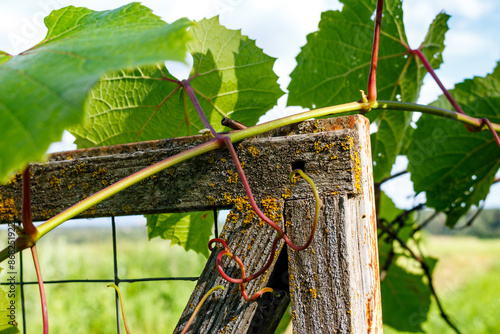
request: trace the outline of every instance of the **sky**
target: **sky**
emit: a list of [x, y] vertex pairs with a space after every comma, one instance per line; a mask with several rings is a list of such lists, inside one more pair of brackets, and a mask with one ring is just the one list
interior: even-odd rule
[[[268, 54], [277, 58], [274, 69], [280, 78], [278, 82], [285, 91], [290, 79], [289, 75], [296, 65], [295, 58], [306, 41], [306, 35], [316, 30], [322, 11], [341, 9], [342, 4], [335, 0], [311, 0], [307, 1], [299, 0], [146, 0], [141, 2], [168, 23], [182, 17], [196, 20], [220, 14], [220, 22], [227, 27], [233, 29], [241, 29], [242, 33], [256, 40], [256, 44]], [[404, 0], [403, 4], [405, 26], [410, 46], [416, 48], [422, 41], [432, 20], [441, 10], [452, 16], [448, 23], [450, 30], [446, 35], [446, 48], [443, 53], [444, 63], [436, 72], [447, 89], [452, 89], [454, 84], [475, 76], [484, 76], [492, 71], [500, 57], [500, 43], [497, 36], [500, 31], [500, 0]], [[43, 20], [51, 11], [68, 5], [83, 6], [96, 10], [112, 9], [126, 4], [130, 1], [112, 0], [24, 0], [4, 2], [0, 5], [0, 50], [13, 54], [18, 53], [36, 44], [44, 38], [46, 31]], [[411, 182], [408, 175], [384, 184], [383, 188], [400, 208], [410, 208], [426, 198], [418, 195], [415, 200]], [[303, 111], [298, 107], [286, 108], [286, 95], [279, 100], [278, 106], [261, 118], [261, 122]], [[426, 76], [419, 103], [433, 102], [441, 93], [430, 77]], [[491, 192], [486, 201], [486, 207], [500, 207], [500, 183], [492, 187]], [[51, 145], [50, 151], [74, 149], [72, 136], [66, 132], [61, 142]], [[190, 67], [179, 63], [175, 64], [169, 63], [168, 68], [180, 79], [186, 77]], [[405, 158], [399, 157], [393, 171], [405, 170], [407, 162]]]

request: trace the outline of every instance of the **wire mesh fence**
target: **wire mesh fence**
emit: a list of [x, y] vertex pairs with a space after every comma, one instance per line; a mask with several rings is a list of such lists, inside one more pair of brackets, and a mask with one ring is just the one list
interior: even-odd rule
[[[67, 279], [44, 279], [44, 284], [47, 288], [54, 285], [67, 285], [77, 283], [88, 285], [99, 284], [114, 284], [119, 287], [121, 285], [142, 282], [154, 282], [177, 281], [193, 282], [198, 280], [199, 276], [179, 276], [175, 275], [169, 276], [156, 276], [133, 278], [125, 277], [126, 273], [120, 274], [119, 270], [120, 264], [118, 248], [119, 236], [117, 232], [117, 222], [115, 217], [111, 216], [108, 221], [111, 226], [111, 239], [105, 241], [111, 243], [112, 249], [112, 275], [108, 278], [88, 278], [91, 274], [92, 268], [88, 268], [88, 275], [82, 277]], [[27, 287], [39, 284], [35, 279], [27, 278], [25, 266], [31, 264], [26, 258], [26, 253], [20, 252], [17, 256], [15, 282], [11, 282], [6, 279], [2, 279], [1, 286], [10, 286], [15, 285], [20, 305], [20, 314], [16, 314], [16, 320], [19, 324], [23, 334], [31, 334], [32, 331], [28, 330], [28, 324], [30, 320], [27, 309], [34, 306], [27, 303]], [[114, 315], [116, 323], [116, 333], [122, 333], [120, 302], [119, 301], [118, 294], [115, 290], [114, 303]], [[218, 238], [217, 210], [214, 210], [214, 235]], [[51, 314], [49, 309], [49, 320], [58, 314]], [[73, 296], [70, 289], [66, 296], [70, 298]], [[43, 244], [42, 247], [38, 247], [39, 253], [43, 253]], [[42, 267], [42, 275], [45, 271], [51, 269]], [[137, 240], [136, 243], [143, 243], [145, 240]], [[51, 238], [51, 235], [47, 235], [44, 239]], [[35, 293], [34, 289], [28, 293]]]

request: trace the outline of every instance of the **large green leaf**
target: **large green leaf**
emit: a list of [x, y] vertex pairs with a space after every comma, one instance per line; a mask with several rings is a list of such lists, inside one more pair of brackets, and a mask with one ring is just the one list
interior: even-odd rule
[[[378, 215], [377, 219], [381, 221], [386, 225], [388, 225], [402, 213], [403, 211], [397, 208], [392, 200], [384, 193], [386, 192], [381, 191], [378, 206]], [[393, 248], [393, 240], [386, 235], [384, 237], [380, 238], [378, 243], [379, 259], [382, 267], [384, 266], [388, 258], [389, 253]], [[401, 236], [406, 243], [408, 234], [406, 233], [404, 238]], [[379, 236], [381, 231], [379, 230]]]
[[[390, 236], [379, 231], [379, 249], [380, 265], [385, 274], [381, 283], [383, 315], [384, 325], [390, 326], [399, 331], [410, 332], [422, 332], [421, 325], [427, 318], [431, 303], [430, 292], [418, 263], [405, 255], [406, 251]], [[404, 211], [397, 208], [388, 196], [381, 192], [379, 202], [379, 219], [387, 226], [398, 235], [399, 239], [409, 245], [413, 244], [409, 241], [413, 228], [414, 219], [412, 214], [404, 220], [404, 224], [394, 221]], [[425, 259], [432, 273], [435, 264], [435, 259]]]
[[[104, 77], [92, 91], [86, 106], [88, 120], [85, 124], [69, 129], [77, 137], [76, 142], [79, 148], [157, 139], [197, 134], [203, 127], [195, 110], [184, 89], [179, 87], [174, 78], [162, 64], [121, 71]], [[191, 83], [206, 116], [216, 131], [222, 131], [223, 127], [220, 123], [223, 117], [230, 116], [247, 125], [254, 125], [264, 113], [275, 105], [278, 99], [283, 93], [276, 82], [278, 78], [272, 69], [275, 59], [265, 54], [256, 46], [254, 41], [243, 35], [238, 31], [227, 29], [219, 24], [218, 17], [198, 21], [190, 30], [191, 41], [187, 46], [189, 51], [193, 56], [193, 67], [191, 71]], [[199, 229], [208, 224], [201, 222], [201, 214], [170, 214], [148, 217], [148, 222], [150, 237], [159, 235], [185, 247], [207, 255], [207, 242], [211, 231]]]
[[[371, 120], [375, 120], [379, 130], [371, 135], [372, 148], [374, 165], [373, 168], [375, 182], [379, 182], [389, 176], [397, 155], [403, 154], [406, 135], [410, 127], [408, 126], [411, 119], [411, 113], [405, 112], [384, 110], [367, 115]], [[400, 96], [396, 95], [396, 99], [408, 102], [416, 102], [419, 96], [420, 90], [423, 83], [423, 79], [427, 72], [421, 61], [414, 54], [410, 54], [406, 63], [404, 69], [400, 69], [400, 75], [397, 82], [401, 91]], [[447, 25], [448, 15], [441, 13], [435, 19], [432, 23], [424, 40], [420, 47], [420, 49], [430, 63], [433, 68], [438, 68], [443, 61], [442, 56], [442, 52], [444, 49], [444, 39], [445, 33], [448, 29]], [[385, 76], [385, 72], [378, 71], [377, 72]], [[379, 99], [386, 97], [379, 95]]]
[[[457, 122], [443, 118], [424, 114], [419, 120], [410, 145], [408, 154], [409, 162], [408, 169], [411, 173], [411, 177], [416, 192], [426, 192], [427, 205], [447, 214], [447, 226], [454, 226], [459, 218], [467, 212], [472, 205], [478, 205], [480, 201], [485, 199], [494, 180], [495, 174], [500, 167], [500, 151], [490, 131], [472, 133], [466, 130], [463, 125]], [[500, 123], [500, 66], [499, 62], [493, 73], [488, 75], [484, 78], [478, 77], [473, 78], [456, 85], [451, 94], [467, 114], [479, 118], [488, 118], [495, 123]], [[442, 96], [431, 105], [451, 109], [450, 103]]]
[[[191, 24], [186, 18], [168, 25], [150, 12], [152, 11], [136, 2], [113, 10], [97, 12], [84, 8], [67, 7], [53, 12], [44, 20], [48, 30], [46, 38], [36, 46], [4, 62], [0, 67], [0, 130], [2, 137], [0, 144], [0, 180], [5, 180], [6, 176], [14, 170], [21, 168], [29, 161], [41, 160], [50, 143], [60, 138], [65, 127], [80, 123], [83, 119], [83, 106], [88, 93], [104, 73], [130, 67], [156, 63], [166, 60], [183, 60], [186, 52], [185, 45], [188, 39], [186, 28]], [[2, 55], [1, 62], [7, 57]]]
[[[370, 65], [373, 36], [373, 24], [372, 17], [376, 7], [376, 0], [343, 0], [344, 5], [342, 11], [323, 12], [318, 31], [307, 36], [307, 43], [297, 58], [297, 66], [291, 75], [288, 104], [314, 108], [343, 103], [360, 99], [359, 89], [366, 89]], [[407, 41], [403, 24], [403, 16], [401, 0], [385, 1], [377, 74], [378, 99], [416, 102], [425, 74], [425, 70], [414, 54], [409, 53], [406, 47]], [[378, 132], [372, 135], [372, 147], [374, 166], [374, 178], [377, 183], [390, 174], [391, 168], [401, 149], [405, 131], [411, 119], [411, 114], [391, 111], [375, 111], [368, 114], [369, 120], [377, 122]], [[431, 25], [428, 33], [420, 49], [431, 61], [432, 67], [437, 68], [442, 62], [441, 52], [444, 48], [444, 34], [447, 30], [448, 15], [439, 14]]]
[[209, 253], [207, 245], [212, 233], [212, 228], [214, 221], [212, 212], [197, 212], [195, 213], [189, 213], [167, 214], [147, 216], [148, 235], [149, 239], [157, 237], [171, 241], [171, 245], [179, 245], [183, 247], [187, 250], [191, 250], [204, 255], [208, 258]]
[[[76, 142], [79, 148], [141, 141], [196, 134], [203, 126], [191, 102], [181, 87], [176, 83], [165, 79], [176, 80], [163, 65], [158, 65], [117, 72], [103, 78], [93, 90], [86, 106], [88, 121], [83, 125], [74, 127], [69, 130], [77, 137]], [[216, 131], [223, 131], [220, 120], [228, 115], [247, 125], [254, 125], [262, 115], [276, 104], [277, 100], [283, 93], [277, 83], [277, 77], [272, 69], [275, 59], [266, 55], [256, 46], [254, 41], [243, 35], [238, 31], [230, 30], [220, 25], [217, 17], [200, 21], [189, 31], [192, 39], [187, 48], [194, 58], [191, 83], [205, 114]], [[208, 225], [202, 222], [200, 214], [170, 214], [148, 217], [150, 236], [160, 235], [164, 238], [201, 253], [208, 255], [207, 242], [211, 232], [203, 228]], [[178, 231], [181, 225], [182, 236], [171, 231]], [[157, 228], [155, 222], [161, 223]]]
[[[384, 324], [403, 332], [423, 332], [422, 325], [427, 319], [431, 303], [431, 295], [430, 290], [424, 280], [424, 274], [409, 270], [405, 267], [412, 267], [413, 261], [407, 259], [403, 264], [401, 260], [391, 265], [384, 280], [381, 283], [382, 307]], [[436, 259], [427, 259], [426, 261], [432, 273], [436, 263]]]
[[[86, 109], [88, 120], [83, 126], [72, 127], [71, 131], [77, 138], [76, 142], [79, 148], [157, 139], [196, 134], [203, 126], [189, 98], [176, 82], [165, 80], [167, 78], [174, 80], [165, 67], [161, 66], [145, 67], [111, 74], [104, 78], [92, 91]], [[272, 69], [275, 59], [266, 55], [256, 46], [254, 41], [243, 35], [238, 31], [227, 29], [219, 24], [217, 17], [199, 21], [189, 30], [193, 40], [187, 46], [194, 59], [191, 84], [195, 90], [198, 99], [209, 121], [217, 131], [222, 131], [221, 119], [229, 115], [247, 125], [254, 125], [262, 115], [276, 104], [277, 100], [283, 93], [277, 83], [277, 77]]]

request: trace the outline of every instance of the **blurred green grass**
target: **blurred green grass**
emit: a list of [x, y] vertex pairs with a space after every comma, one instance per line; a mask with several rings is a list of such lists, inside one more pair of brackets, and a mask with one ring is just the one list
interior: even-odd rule
[[[111, 232], [110, 223], [104, 228], [64, 228], [56, 229], [38, 242], [37, 247], [44, 280], [83, 279], [113, 279], [113, 265]], [[66, 283], [66, 284], [45, 284], [48, 303], [49, 321], [51, 333], [79, 333], [83, 334], [116, 333], [115, 300], [114, 289], [106, 287], [108, 283]], [[186, 252], [178, 246], [170, 247], [169, 242], [157, 238], [148, 241], [145, 227], [122, 227], [117, 223], [117, 234], [118, 271], [120, 279], [152, 277], [198, 277], [207, 261], [204, 257], [193, 252]], [[172, 333], [197, 281], [156, 281], [152, 282], [122, 283], [119, 286], [124, 298], [124, 305], [129, 326], [132, 333]], [[27, 333], [42, 333], [42, 325], [40, 301], [37, 285], [25, 286]], [[30, 252], [24, 250], [24, 281], [36, 280]], [[21, 324], [21, 313], [20, 292], [17, 291], [17, 321]], [[4, 244], [7, 239], [1, 234], [0, 239]], [[6, 280], [4, 271], [1, 282]], [[122, 333], [126, 332], [122, 324]]]
[[[459, 327], [463, 333], [500, 333], [500, 239], [481, 240], [471, 237], [457, 237], [425, 236], [423, 247], [426, 254], [440, 259], [435, 272], [435, 284], [446, 310]], [[77, 279], [113, 279], [113, 267], [111, 229], [108, 223], [101, 228], [58, 228], [40, 240], [37, 246], [43, 272], [44, 280]], [[116, 333], [114, 290], [106, 287], [107, 283], [46, 284], [51, 333]], [[187, 252], [177, 246], [170, 247], [169, 242], [158, 239], [147, 241], [146, 227], [121, 227], [118, 221], [117, 235], [118, 269], [120, 278], [199, 276], [204, 266], [206, 258], [191, 251]], [[155, 282], [121, 283], [120, 288], [124, 297], [126, 315], [132, 333], [172, 333], [196, 283], [192, 281], [161, 281]], [[40, 304], [37, 285], [25, 286], [27, 321], [27, 334], [42, 333]], [[435, 304], [424, 327], [427, 333], [453, 333], [440, 317]], [[36, 279], [29, 251], [24, 251], [24, 266], [25, 282]], [[3, 247], [6, 241], [6, 233], [3, 229], [0, 233], [0, 241]], [[21, 323], [19, 294], [18, 290], [17, 310], [18, 322]], [[389, 327], [384, 327], [384, 333], [398, 333]], [[288, 321], [283, 321], [280, 332], [285, 329]], [[6, 275], [5, 271], [1, 276], [1, 281], [5, 283]]]
[[[500, 239], [481, 239], [474, 237], [458, 237], [425, 235], [422, 246], [424, 254], [439, 259], [434, 272], [433, 280], [439, 297], [446, 312], [462, 333], [487, 334], [500, 333]], [[431, 311], [423, 327], [426, 333], [453, 334], [455, 333], [444, 321], [440, 314], [437, 306], [433, 299]], [[386, 326], [384, 326], [384, 334], [403, 333]]]

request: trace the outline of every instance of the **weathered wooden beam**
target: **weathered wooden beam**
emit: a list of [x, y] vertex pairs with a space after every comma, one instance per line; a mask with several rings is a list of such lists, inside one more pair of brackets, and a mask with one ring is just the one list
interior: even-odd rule
[[[190, 327], [187, 333], [269, 333], [257, 330], [262, 326], [264, 322], [253, 321], [259, 302], [246, 302], [243, 298], [237, 284], [230, 283], [221, 277], [216, 267], [216, 258], [222, 248], [218, 247], [212, 253], [174, 332], [179, 334], [183, 329], [195, 308], [209, 289], [220, 284], [225, 287], [225, 291], [217, 290], [203, 305], [196, 319]], [[248, 202], [241, 198], [235, 202], [235, 206], [229, 215], [220, 237], [227, 242], [230, 249], [235, 254], [244, 262], [247, 275], [250, 275], [262, 268], [267, 261], [271, 253], [271, 244], [275, 236], [275, 231], [264, 223], [259, 221], [254, 212], [248, 210]], [[266, 198], [257, 202], [264, 205], [263, 210], [266, 214], [273, 217], [275, 222], [283, 225], [283, 200]], [[276, 262], [277, 256], [268, 272], [245, 285], [249, 296], [261, 289], [266, 287]], [[223, 268], [228, 275], [235, 278], [240, 278], [241, 274], [238, 265], [227, 257], [222, 258]], [[279, 255], [283, 244], [282, 240], [276, 249]]]
[[[315, 176], [315, 181], [323, 193], [351, 192], [356, 185], [350, 171], [353, 165], [348, 148], [357, 115], [328, 121], [313, 121], [285, 127], [259, 137], [246, 140], [236, 145], [239, 157], [252, 187], [257, 197], [300, 198], [303, 191], [309, 192], [308, 184], [297, 186], [291, 195], [288, 175], [293, 168], [303, 166]], [[189, 137], [79, 150], [52, 154], [46, 163], [35, 163], [30, 166], [31, 182], [32, 214], [35, 221], [47, 220], [72, 205], [133, 173], [150, 165], [206, 141], [202, 136]], [[189, 211], [211, 209], [215, 207], [231, 207], [230, 199], [245, 194], [227, 150], [220, 149], [184, 162], [138, 183], [91, 208], [78, 216], [82, 218]], [[0, 186], [0, 224], [21, 220], [21, 174], [16, 174], [6, 185]], [[332, 172], [338, 175], [335, 185], [330, 182]]]

